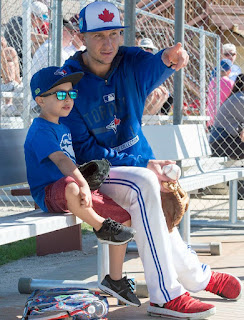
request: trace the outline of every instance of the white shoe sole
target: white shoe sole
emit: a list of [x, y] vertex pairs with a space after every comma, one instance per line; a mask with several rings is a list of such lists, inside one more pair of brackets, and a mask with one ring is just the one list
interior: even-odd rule
[[101, 242], [103, 244], [119, 245], [122, 245], [127, 243], [134, 239], [134, 236], [129, 239], [125, 241], [121, 242], [114, 242], [107, 240], [99, 239], [98, 237], [99, 242]]
[[216, 312], [216, 308], [214, 307], [206, 311], [197, 313], [182, 313], [174, 311], [167, 309], [157, 307], [149, 306], [147, 310], [147, 312], [150, 316], [157, 317], [166, 317], [172, 319], [191, 319], [189, 320], [196, 319], [205, 319], [215, 314]]
[[128, 305], [139, 307], [139, 305], [135, 304], [134, 303], [127, 300], [122, 297], [114, 291], [105, 286], [101, 284], [99, 284], [98, 287], [100, 289], [104, 292], [114, 297]]

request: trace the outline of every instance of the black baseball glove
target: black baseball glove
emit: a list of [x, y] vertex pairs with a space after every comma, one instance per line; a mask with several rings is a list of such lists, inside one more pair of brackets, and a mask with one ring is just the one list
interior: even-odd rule
[[102, 184], [109, 174], [110, 166], [111, 165], [109, 161], [105, 159], [101, 159], [103, 160], [93, 160], [87, 163], [78, 166], [78, 168], [83, 176], [86, 180], [91, 190], [95, 190], [99, 188]]

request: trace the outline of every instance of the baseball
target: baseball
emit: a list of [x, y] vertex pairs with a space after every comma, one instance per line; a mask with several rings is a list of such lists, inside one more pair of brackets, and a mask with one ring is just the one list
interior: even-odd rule
[[178, 180], [180, 178], [181, 174], [181, 170], [179, 166], [175, 164], [167, 164], [169, 165], [165, 165], [162, 169], [162, 173], [166, 175], [168, 177], [173, 180]]

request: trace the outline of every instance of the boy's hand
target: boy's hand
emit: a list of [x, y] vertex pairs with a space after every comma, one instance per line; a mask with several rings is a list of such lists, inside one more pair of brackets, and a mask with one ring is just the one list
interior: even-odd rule
[[80, 187], [81, 204], [82, 207], [92, 207], [92, 198], [90, 189], [88, 184], [87, 183], [86, 181], [83, 186]]

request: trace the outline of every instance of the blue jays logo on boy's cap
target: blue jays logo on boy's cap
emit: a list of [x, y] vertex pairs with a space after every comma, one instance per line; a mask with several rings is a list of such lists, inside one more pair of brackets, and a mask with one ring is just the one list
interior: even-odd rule
[[53, 88], [63, 83], [70, 82], [71, 82], [73, 86], [79, 82], [83, 76], [85, 74], [82, 72], [78, 72], [70, 74], [67, 73], [67, 71], [59, 67], [53, 66], [45, 68], [44, 68], [35, 73], [32, 77], [30, 84], [32, 95], [34, 100], [37, 96], [41, 96], [44, 93]]
[[111, 3], [103, 1], [97, 1], [99, 2], [94, 2], [88, 5], [80, 11], [79, 20], [80, 33], [89, 32], [101, 31], [105, 30], [116, 29], [127, 28], [121, 24], [119, 11], [116, 6]]

